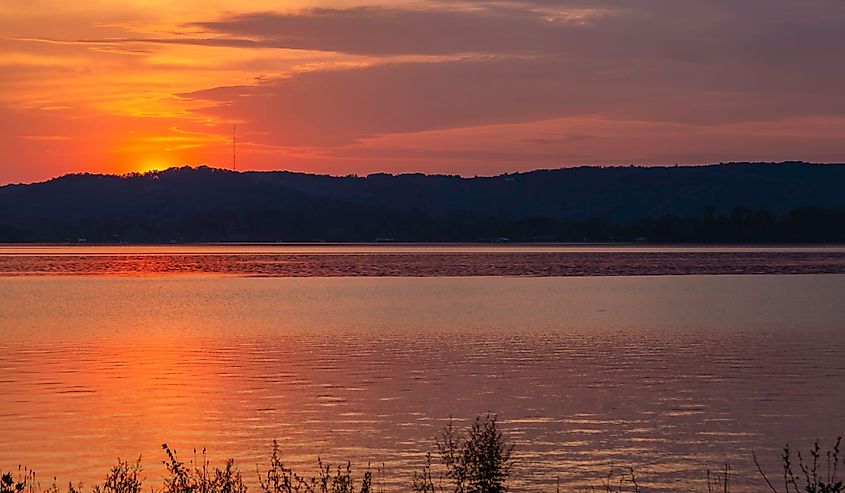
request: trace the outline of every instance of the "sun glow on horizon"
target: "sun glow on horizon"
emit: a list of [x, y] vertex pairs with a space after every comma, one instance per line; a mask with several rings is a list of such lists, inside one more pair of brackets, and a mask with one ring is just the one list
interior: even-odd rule
[[172, 167], [177, 166], [173, 163], [162, 159], [150, 159], [143, 162], [137, 170], [138, 173], [144, 174], [154, 172], [158, 172], [166, 170]]
[[[236, 2], [232, 0], [133, 0], [121, 3], [99, 0], [79, 2], [0, 0], [0, 143], [7, 152], [0, 160], [0, 184], [36, 181], [75, 172], [114, 173], [154, 172], [189, 163], [229, 168], [233, 162], [232, 125], [236, 123], [239, 169], [296, 171], [332, 174], [426, 172], [470, 176], [587, 164], [624, 165], [704, 164], [733, 160], [842, 162], [845, 152], [845, 111], [839, 103], [845, 74], [840, 45], [828, 34], [845, 22], [840, 0], [823, 0], [803, 14], [787, 0], [753, 0], [715, 5], [691, 1], [625, 3], [597, 0], [585, 8], [573, 3], [410, 0], [301, 0]], [[781, 42], [783, 26], [807, 35], [784, 51]], [[429, 32], [445, 33], [433, 40]]]

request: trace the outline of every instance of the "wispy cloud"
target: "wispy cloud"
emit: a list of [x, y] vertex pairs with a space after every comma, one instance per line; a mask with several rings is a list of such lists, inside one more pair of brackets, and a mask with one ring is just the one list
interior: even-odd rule
[[25, 140], [36, 141], [67, 141], [72, 139], [67, 136], [55, 135], [24, 135], [20, 137]]

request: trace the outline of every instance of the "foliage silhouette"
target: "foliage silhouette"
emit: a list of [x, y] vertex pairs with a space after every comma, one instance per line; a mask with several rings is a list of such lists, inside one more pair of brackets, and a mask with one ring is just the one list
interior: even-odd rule
[[136, 462], [132, 463], [118, 459], [118, 463], [110, 470], [102, 484], [93, 486], [93, 493], [141, 493], [143, 480], [140, 475], [142, 471], [141, 458], [139, 457]]
[[3, 473], [0, 477], [0, 493], [32, 493], [36, 490], [37, 484], [34, 471], [30, 469], [19, 467], [18, 470], [17, 478], [14, 477], [12, 472]]
[[513, 448], [499, 428], [496, 415], [488, 414], [477, 417], [465, 433], [456, 430], [451, 418], [436, 440], [438, 452], [444, 471], [440, 473], [437, 488], [432, 480], [432, 458], [430, 453], [426, 455], [426, 464], [421, 471], [414, 473], [412, 479], [412, 492], [429, 493], [447, 488], [456, 493], [502, 493], [508, 491], [507, 482], [513, 466], [512, 454]]
[[[242, 479], [240, 472], [234, 463], [234, 459], [228, 459], [222, 469], [216, 467], [210, 470], [210, 464], [207, 458], [205, 448], [203, 448], [201, 462], [197, 464], [196, 451], [194, 449], [194, 457], [188, 465], [178, 460], [175, 450], [171, 449], [164, 443], [162, 447], [168, 460], [163, 462], [169, 474], [165, 479], [161, 493], [246, 493], [247, 488]], [[130, 491], [124, 493], [136, 493]]]
[[318, 457], [318, 464], [319, 476], [308, 478], [299, 475], [285, 465], [281, 459], [278, 443], [274, 440], [272, 446], [272, 450], [269, 468], [263, 473], [259, 470], [259, 484], [263, 493], [372, 493], [372, 475], [371, 471], [365, 471], [359, 490], [356, 490], [352, 476], [351, 463], [347, 462], [345, 467], [338, 466], [333, 475], [330, 465], [324, 463]]
[[[783, 493], [842, 493], [845, 489], [845, 483], [837, 477], [840, 461], [844, 467], [845, 463], [840, 455], [841, 436], [839, 437], [832, 448], [822, 454], [818, 440], [810, 450], [810, 457], [806, 460], [800, 451], [797, 453], [799, 473], [794, 471], [791, 451], [788, 445], [784, 447], [782, 457], [783, 479]], [[765, 473], [754, 454], [754, 462], [769, 488], [774, 493], [780, 493]]]
[[472, 178], [415, 174], [336, 177], [283, 172], [241, 173], [205, 168], [181, 168], [153, 173], [126, 176], [70, 175], [39, 184], [0, 186], [0, 242], [49, 242], [146, 243], [256, 241], [325, 241], [358, 242], [387, 238], [409, 242], [454, 241], [494, 241], [501, 238], [525, 242], [635, 241], [642, 238], [652, 242], [845, 242], [845, 165], [813, 165], [805, 163], [732, 164], [686, 167], [584, 167]]
[[[514, 466], [512, 445], [499, 427], [496, 416], [489, 414], [477, 417], [465, 432], [457, 431], [451, 419], [436, 438], [438, 464], [433, 464], [432, 453], [427, 454], [424, 466], [412, 476], [409, 486], [413, 493], [502, 493], [509, 490], [508, 482]], [[283, 463], [278, 444], [273, 440], [269, 467], [265, 470], [257, 469], [260, 493], [375, 493], [372, 471], [366, 470], [358, 482], [354, 479], [350, 462], [335, 468], [317, 458], [318, 473], [314, 477], [301, 476]], [[794, 464], [791, 449], [786, 445], [781, 456], [783, 472], [783, 490], [778, 489], [763, 470], [756, 456], [752, 455], [762, 480], [772, 493], [845, 493], [845, 485], [838, 475], [840, 466], [845, 468], [845, 462], [840, 453], [841, 437], [831, 449], [823, 452], [817, 440], [807, 458], [799, 451], [797, 469]], [[248, 493], [248, 488], [233, 460], [229, 458], [222, 468], [211, 467], [204, 451], [186, 464], [165, 444], [164, 446], [166, 475], [160, 488], [149, 487], [150, 493]], [[93, 486], [90, 493], [142, 493], [144, 486], [140, 456], [135, 462], [120, 460], [110, 469], [102, 483]], [[55, 483], [42, 489], [33, 470], [19, 467], [17, 477], [11, 472], [0, 474], [0, 493], [62, 493]], [[609, 493], [641, 493], [645, 491], [631, 467], [621, 471], [611, 467], [610, 472], [600, 480], [599, 490]], [[726, 464], [723, 471], [713, 475], [706, 470], [706, 489], [708, 493], [730, 493], [731, 468]], [[84, 493], [83, 485], [68, 483], [66, 493]], [[559, 477], [555, 489], [560, 493], [561, 487]]]

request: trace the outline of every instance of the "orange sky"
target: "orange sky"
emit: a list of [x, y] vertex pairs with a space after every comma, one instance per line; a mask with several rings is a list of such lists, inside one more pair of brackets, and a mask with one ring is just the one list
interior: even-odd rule
[[416, 171], [470, 175], [580, 164], [661, 164], [753, 160], [845, 161], [845, 3], [840, 0], [556, 0], [436, 0], [364, 2], [349, 0], [308, 1], [148, 0], [106, 1], [0, 0], [0, 183], [40, 180], [68, 172], [125, 173], [185, 164], [231, 167], [231, 125], [238, 124], [239, 169], [286, 169], [337, 174]]

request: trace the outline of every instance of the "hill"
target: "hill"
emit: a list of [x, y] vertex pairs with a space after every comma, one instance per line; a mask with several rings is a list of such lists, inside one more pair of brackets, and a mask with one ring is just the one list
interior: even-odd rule
[[122, 176], [82, 174], [68, 175], [41, 183], [0, 187], [0, 242], [59, 242], [85, 239], [89, 242], [370, 241], [389, 238], [398, 241], [481, 241], [507, 238], [514, 241], [623, 241], [640, 240], [686, 242], [845, 242], [845, 164], [780, 163], [733, 163], [704, 166], [658, 167], [581, 167], [471, 178], [455, 176], [411, 174], [338, 177], [287, 172], [234, 172], [209, 168], [175, 168], [161, 172]]

